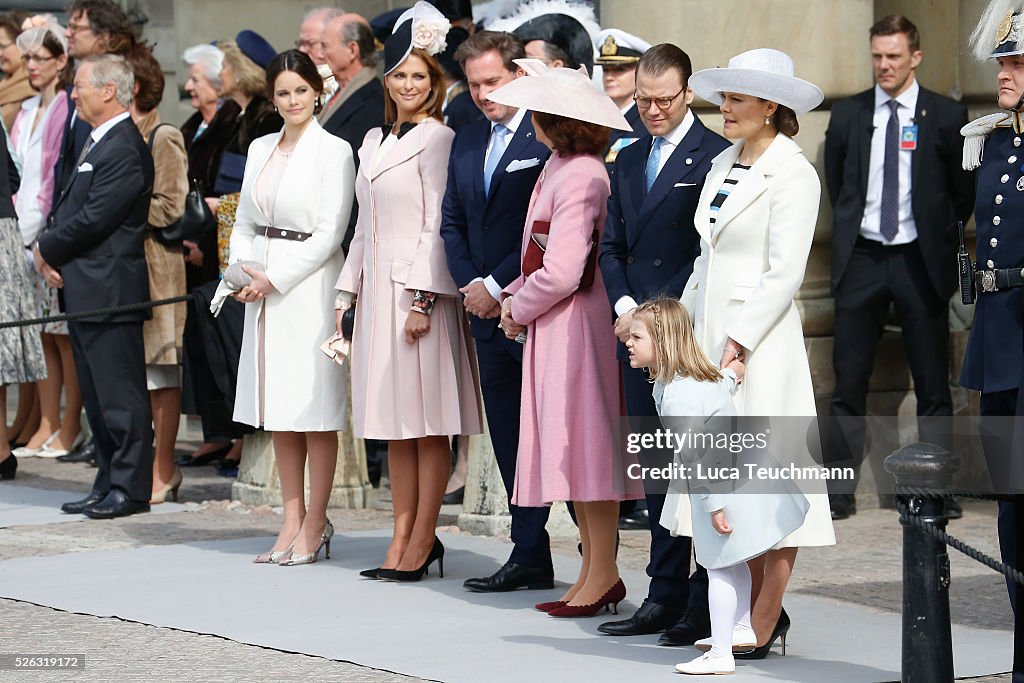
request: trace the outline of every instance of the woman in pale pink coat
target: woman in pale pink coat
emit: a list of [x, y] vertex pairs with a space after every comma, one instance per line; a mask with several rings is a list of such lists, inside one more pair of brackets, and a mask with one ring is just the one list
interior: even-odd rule
[[[583, 73], [564, 69], [541, 70], [530, 60], [517, 60], [531, 75], [508, 84], [489, 96], [495, 102], [532, 110], [537, 139], [554, 150], [533, 192], [524, 230], [523, 275], [506, 287], [502, 310], [502, 326], [510, 339], [526, 330], [519, 450], [512, 503], [521, 506], [543, 506], [555, 501], [572, 501], [580, 530], [583, 560], [579, 578], [560, 600], [536, 606], [555, 617], [592, 616], [605, 606], [615, 607], [626, 595], [615, 562], [615, 540], [619, 501], [643, 497], [642, 486], [627, 479], [623, 450], [617, 448], [613, 437], [621, 399], [611, 313], [596, 257], [610, 192], [609, 181], [600, 154], [608, 142], [608, 125], [629, 126], [608, 97], [592, 87]], [[536, 257], [538, 245], [543, 248], [542, 262]], [[578, 106], [566, 109], [560, 105], [568, 101]]]
[[[381, 567], [363, 572], [365, 577], [405, 581], [420, 580], [432, 561], [442, 561], [444, 549], [434, 532], [450, 469], [450, 436], [480, 434], [482, 424], [476, 363], [460, 294], [448, 271], [440, 228], [440, 208], [446, 184], [448, 157], [454, 133], [440, 121], [445, 89], [443, 74], [431, 53], [410, 44], [404, 14], [385, 48], [385, 118], [395, 123], [368, 132], [360, 149], [356, 188], [359, 212], [354, 238], [339, 281], [338, 321], [355, 294], [355, 315], [351, 354], [354, 432], [361, 438], [389, 440], [388, 461], [394, 512], [394, 535]], [[431, 6], [419, 2], [415, 11], [436, 12]]]

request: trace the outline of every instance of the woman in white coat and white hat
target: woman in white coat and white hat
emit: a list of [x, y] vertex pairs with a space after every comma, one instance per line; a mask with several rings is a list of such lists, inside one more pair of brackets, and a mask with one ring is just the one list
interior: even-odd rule
[[[233, 295], [246, 305], [236, 396], [234, 420], [271, 431], [284, 505], [284, 524], [272, 548], [254, 560], [258, 563], [292, 565], [314, 563], [325, 546], [328, 558], [333, 528], [326, 516], [338, 451], [337, 432], [345, 427], [347, 378], [343, 369], [322, 354], [318, 347], [334, 333], [333, 315], [334, 285], [345, 261], [340, 246], [352, 204], [354, 180], [353, 153], [348, 143], [324, 131], [313, 117], [323, 94], [323, 81], [308, 56], [292, 49], [276, 56], [267, 69], [269, 96], [284, 120], [283, 130], [254, 140], [249, 150], [237, 215], [230, 243], [230, 262], [252, 260], [263, 264], [266, 271], [244, 266], [253, 281]], [[308, 454], [310, 499], [307, 509], [304, 498], [304, 475]]]
[[[724, 119], [724, 135], [735, 143], [714, 159], [695, 214], [695, 226], [701, 237], [701, 252], [681, 299], [693, 317], [695, 334], [705, 353], [724, 367], [737, 357], [746, 364], [746, 378], [734, 398], [739, 415], [789, 418], [773, 435], [768, 447], [780, 460], [807, 461], [806, 432], [816, 412], [800, 317], [793, 300], [802, 282], [818, 214], [820, 183], [816, 172], [792, 138], [799, 130], [796, 114], [811, 111], [823, 101], [822, 91], [812, 84], [795, 77], [792, 58], [778, 50], [755, 49], [732, 58], [727, 67], [694, 72], [688, 83], [700, 97], [719, 105]], [[736, 658], [764, 658], [777, 638], [786, 634], [790, 622], [781, 605], [799, 546], [833, 545], [835, 541], [826, 493], [801, 487], [811, 504], [803, 525], [750, 564], [753, 589], [751, 622], [757, 636], [757, 648]], [[670, 529], [683, 520], [662, 520]]]

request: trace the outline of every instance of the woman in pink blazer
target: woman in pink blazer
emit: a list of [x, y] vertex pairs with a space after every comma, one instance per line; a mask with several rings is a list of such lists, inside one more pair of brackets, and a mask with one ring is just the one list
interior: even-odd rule
[[535, 60], [516, 60], [529, 75], [507, 84], [488, 96], [495, 102], [532, 110], [537, 139], [554, 151], [536, 184], [526, 219], [523, 244], [523, 274], [505, 288], [501, 325], [510, 339], [527, 332], [523, 360], [522, 411], [513, 503], [520, 506], [542, 506], [557, 501], [572, 501], [580, 530], [583, 558], [580, 576], [560, 600], [536, 606], [554, 617], [594, 616], [602, 607], [615, 607], [626, 595], [614, 559], [619, 500], [642, 498], [642, 485], [627, 478], [623, 451], [614, 445], [614, 421], [622, 414], [612, 317], [596, 257], [610, 190], [608, 175], [600, 155], [606, 146], [610, 127], [629, 129], [629, 125], [608, 96], [592, 87], [585, 73], [561, 68], [547, 69]]
[[[448, 271], [440, 227], [440, 208], [446, 184], [448, 156], [454, 133], [442, 123], [441, 112], [446, 82], [431, 49], [442, 42], [448, 23], [431, 5], [421, 2], [400, 17], [385, 47], [385, 119], [395, 123], [368, 132], [359, 151], [360, 163], [355, 185], [360, 214], [349, 253], [338, 282], [337, 324], [355, 296], [355, 315], [351, 353], [354, 432], [361, 438], [389, 440], [388, 461], [394, 509], [394, 535], [381, 566], [361, 572], [365, 577], [404, 581], [419, 581], [434, 560], [443, 564], [444, 547], [435, 536], [435, 527], [450, 470], [450, 436], [480, 434], [482, 423], [476, 362], [460, 294]], [[413, 44], [411, 37], [426, 38], [439, 34], [442, 40]]]

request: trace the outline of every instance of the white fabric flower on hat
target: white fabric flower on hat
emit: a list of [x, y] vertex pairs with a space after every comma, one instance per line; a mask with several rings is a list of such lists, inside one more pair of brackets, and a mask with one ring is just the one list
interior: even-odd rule
[[435, 55], [445, 50], [447, 46], [446, 41], [446, 35], [450, 27], [450, 22], [445, 19], [431, 19], [416, 20], [413, 29], [412, 40], [413, 46], [422, 49], [431, 55]]

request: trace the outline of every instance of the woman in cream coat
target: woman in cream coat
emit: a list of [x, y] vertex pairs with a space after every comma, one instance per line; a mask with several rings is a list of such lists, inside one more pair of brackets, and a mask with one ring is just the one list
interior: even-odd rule
[[[806, 431], [816, 413], [800, 315], [793, 300], [802, 282], [817, 218], [820, 189], [819, 177], [791, 137], [799, 130], [795, 112], [808, 112], [823, 101], [818, 87], [794, 77], [792, 59], [779, 51], [759, 48], [733, 58], [727, 67], [694, 73], [689, 83], [700, 96], [721, 106], [726, 137], [736, 142], [714, 159], [698, 205], [694, 223], [701, 237], [701, 252], [681, 299], [693, 317], [695, 333], [705, 353], [724, 367], [735, 357], [746, 363], [746, 378], [733, 398], [740, 416], [788, 417], [785, 428], [773, 430], [768, 446], [781, 462], [807, 463]], [[755, 599], [751, 618], [760, 645], [769, 644], [789, 624], [780, 604], [799, 547], [835, 544], [826, 493], [821, 491], [803, 490], [811, 504], [803, 525], [750, 565]]]
[[[345, 427], [347, 377], [342, 368], [327, 358], [318, 347], [334, 333], [333, 317], [334, 285], [345, 260], [340, 246], [351, 208], [355, 166], [349, 144], [323, 130], [312, 116], [323, 90], [322, 80], [309, 57], [292, 49], [277, 56], [267, 69], [270, 94], [286, 122], [283, 131], [255, 139], [249, 150], [236, 220], [230, 242], [230, 262], [249, 260], [265, 264], [265, 272], [246, 267], [253, 281], [234, 295], [246, 305], [234, 414], [234, 420], [272, 432], [285, 510], [284, 525], [271, 551], [256, 558], [258, 563], [301, 564], [316, 561], [320, 548], [329, 544], [333, 529], [325, 514], [336, 466], [337, 432]], [[304, 503], [304, 468], [309, 453], [310, 497], [308, 512]]]

